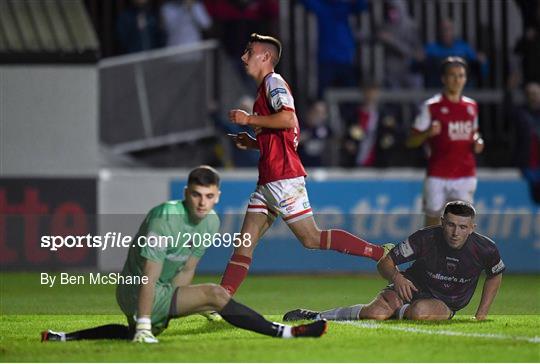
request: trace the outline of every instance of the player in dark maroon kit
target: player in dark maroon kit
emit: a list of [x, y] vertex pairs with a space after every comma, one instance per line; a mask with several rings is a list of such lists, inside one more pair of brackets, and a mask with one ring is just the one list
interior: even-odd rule
[[408, 147], [417, 147], [427, 142], [430, 152], [426, 179], [424, 186], [424, 211], [426, 216], [425, 225], [436, 225], [446, 201], [460, 200], [472, 203], [477, 184], [476, 173], [476, 163], [474, 155], [482, 152], [484, 148], [484, 143], [478, 132], [478, 107], [475, 101], [462, 95], [467, 78], [467, 66], [466, 61], [459, 57], [448, 57], [443, 61], [441, 79], [444, 85], [442, 93], [438, 94], [424, 102], [412, 128], [411, 134], [407, 141]]
[[221, 283], [231, 294], [235, 292], [247, 275], [257, 243], [271, 225], [277, 216], [281, 216], [295, 235], [307, 249], [328, 249], [354, 255], [368, 257], [378, 262], [385, 254], [384, 247], [371, 244], [347, 232], [340, 230], [320, 230], [314, 220], [305, 185], [306, 173], [297, 152], [297, 148], [300, 132], [293, 99], [289, 86], [280, 75], [273, 71], [279, 61], [281, 53], [281, 43], [273, 37], [252, 34], [242, 58], [246, 71], [257, 83], [258, 89], [252, 115], [240, 110], [230, 110], [229, 117], [234, 124], [253, 126], [257, 139], [251, 138], [247, 133], [233, 134], [233, 139], [239, 149], [255, 149], [260, 150], [259, 169], [259, 178], [255, 192], [251, 195], [241, 232], [242, 237], [249, 233], [251, 245], [236, 248], [223, 275]]
[[[299, 309], [288, 312], [284, 317], [285, 321], [308, 319], [348, 320], [369, 319], [385, 320], [391, 318], [419, 320], [443, 320], [452, 318], [455, 312], [465, 307], [473, 296], [481, 272], [485, 271], [486, 275], [481, 300], [475, 315], [476, 319], [481, 320], [485, 319], [500, 286], [505, 267], [496, 246], [492, 240], [475, 232], [475, 210], [471, 204], [460, 201], [453, 201], [446, 204], [440, 225], [428, 227], [417, 231], [397, 246], [383, 259], [378, 264], [379, 274], [392, 283], [380, 292], [371, 303], [337, 308], [321, 312]], [[403, 272], [399, 271], [396, 266], [410, 261], [414, 261], [411, 267]]]

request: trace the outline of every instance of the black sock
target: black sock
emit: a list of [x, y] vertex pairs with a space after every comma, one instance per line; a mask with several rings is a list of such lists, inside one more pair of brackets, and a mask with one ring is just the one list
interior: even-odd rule
[[66, 333], [66, 341], [73, 340], [82, 340], [105, 339], [132, 339], [133, 333], [128, 326], [124, 325], [116, 324], [110, 324], [88, 329], [86, 329], [69, 333]]
[[234, 326], [259, 333], [264, 335], [276, 337], [282, 337], [285, 325], [268, 321], [261, 315], [248, 307], [237, 302], [231, 299], [219, 313], [223, 318], [227, 322]]

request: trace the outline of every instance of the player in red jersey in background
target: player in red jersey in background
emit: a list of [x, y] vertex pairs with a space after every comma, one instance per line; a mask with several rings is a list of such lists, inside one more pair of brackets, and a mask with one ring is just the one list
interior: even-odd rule
[[472, 203], [477, 183], [475, 154], [481, 153], [484, 148], [484, 143], [478, 132], [478, 107], [475, 101], [461, 94], [467, 80], [467, 65], [465, 60], [459, 57], [447, 57], [442, 64], [442, 75], [443, 91], [424, 102], [412, 128], [412, 132], [407, 141], [408, 147], [417, 147], [427, 142], [429, 149], [429, 157], [427, 173], [424, 185], [424, 209], [426, 226], [438, 224], [442, 209], [448, 201], [460, 200]]
[[239, 149], [258, 149], [260, 153], [258, 169], [259, 178], [255, 192], [251, 195], [241, 231], [241, 235], [250, 234], [252, 244], [248, 247], [243, 246], [235, 249], [222, 278], [221, 285], [233, 295], [247, 275], [257, 243], [271, 225], [277, 216], [281, 216], [305, 248], [312, 249], [334, 250], [342, 253], [366, 257], [378, 261], [385, 255], [385, 247], [371, 244], [347, 232], [340, 230], [320, 230], [314, 220], [305, 185], [306, 173], [297, 152], [299, 136], [299, 124], [295, 112], [294, 100], [289, 86], [280, 75], [273, 71], [281, 56], [281, 43], [275, 38], [253, 33], [241, 58], [247, 73], [257, 82], [258, 89], [252, 115], [238, 109], [229, 111], [229, 119], [235, 124], [252, 126], [255, 130], [256, 140], [245, 133], [233, 135], [233, 140]]

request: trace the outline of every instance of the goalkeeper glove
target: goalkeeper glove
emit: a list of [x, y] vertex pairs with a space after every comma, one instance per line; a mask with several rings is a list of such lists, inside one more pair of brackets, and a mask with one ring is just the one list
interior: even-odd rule
[[149, 317], [142, 317], [137, 319], [136, 331], [134, 337], [132, 341], [139, 343], [159, 343], [158, 339], [152, 334], [151, 329], [151, 321]]

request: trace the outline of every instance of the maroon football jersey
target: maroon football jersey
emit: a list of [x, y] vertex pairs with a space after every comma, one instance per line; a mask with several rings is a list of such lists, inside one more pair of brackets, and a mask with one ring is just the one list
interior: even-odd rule
[[396, 246], [389, 254], [393, 261], [397, 265], [413, 261], [415, 262], [403, 273], [405, 277], [412, 281], [419, 290], [428, 292], [434, 297], [443, 301], [451, 310], [456, 311], [461, 309], [467, 305], [474, 294], [480, 274], [483, 270], [488, 277], [502, 273], [505, 267], [495, 243], [483, 235], [473, 232], [461, 249], [454, 249], [449, 246], [444, 239], [442, 225], [424, 228], [414, 233], [403, 242]]

